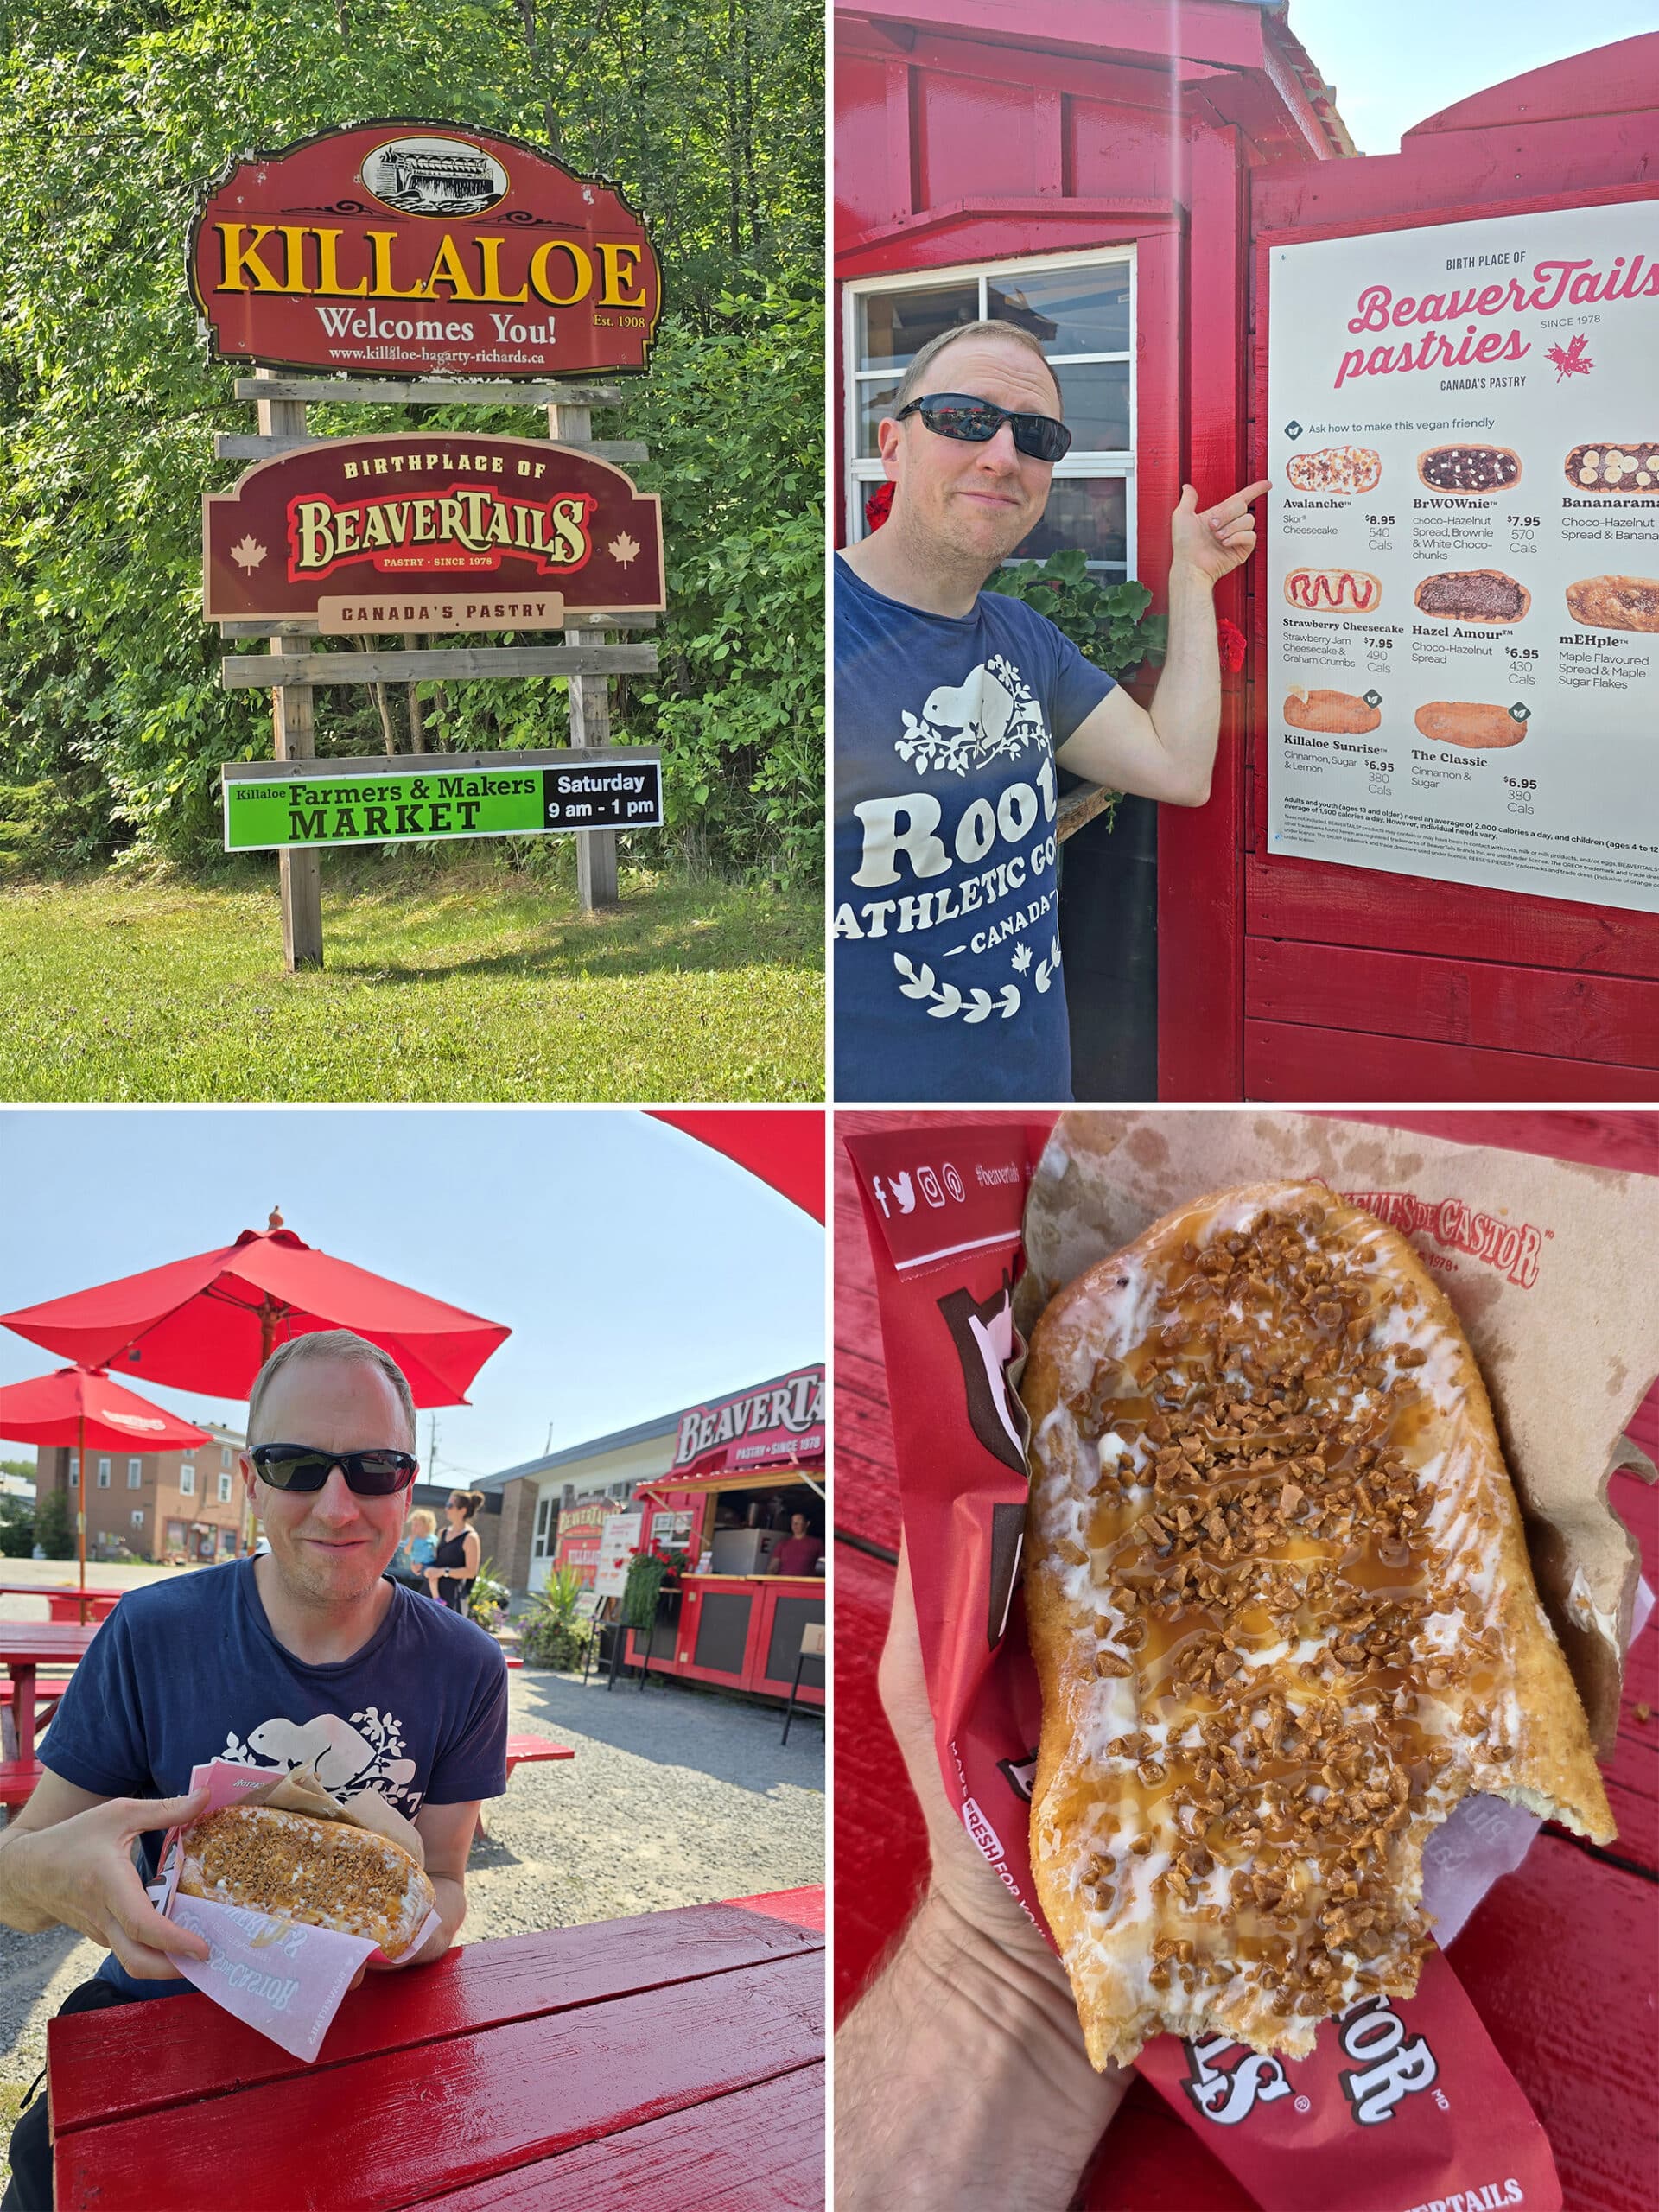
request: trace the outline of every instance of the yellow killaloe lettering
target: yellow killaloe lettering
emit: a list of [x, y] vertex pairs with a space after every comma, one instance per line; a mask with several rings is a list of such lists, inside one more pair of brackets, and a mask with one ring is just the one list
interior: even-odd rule
[[529, 296], [528, 285], [522, 286], [514, 293], [504, 291], [499, 265], [500, 250], [505, 241], [500, 236], [479, 235], [474, 241], [479, 250], [483, 276], [483, 290], [476, 296], [484, 302], [518, 303], [527, 302]]
[[353, 286], [344, 286], [338, 271], [337, 260], [339, 244], [343, 233], [342, 230], [319, 228], [314, 232], [318, 242], [319, 261], [318, 293], [325, 296], [345, 297], [365, 296], [368, 281], [365, 276]]
[[[537, 295], [551, 306], [559, 307], [572, 305], [590, 291], [593, 281], [593, 266], [590, 256], [572, 240], [549, 240], [537, 248], [531, 258], [529, 273], [530, 282]], [[551, 255], [560, 252], [569, 255], [575, 289], [562, 295], [552, 289], [553, 280], [549, 266]]]
[[246, 291], [251, 288], [242, 273], [245, 269], [254, 279], [252, 289], [259, 291], [281, 293], [285, 287], [257, 257], [257, 250], [264, 240], [271, 236], [275, 226], [259, 223], [251, 226], [253, 235], [245, 247], [240, 242], [244, 231], [251, 227], [240, 222], [217, 222], [213, 226], [221, 237], [222, 273], [216, 291]]
[[452, 300], [478, 302], [483, 296], [474, 290], [461, 265], [453, 236], [446, 232], [443, 236], [423, 287], [420, 289], [426, 297], [437, 297], [435, 287], [442, 282], [451, 285]]
[[395, 286], [391, 268], [391, 256], [397, 234], [391, 231], [368, 231], [365, 233], [370, 242], [372, 257], [371, 296], [376, 298], [416, 299], [426, 296], [425, 287], [418, 283], [409, 290], [401, 290]]
[[639, 249], [630, 245], [601, 243], [598, 248], [603, 269], [603, 285], [597, 305], [640, 308], [647, 304], [643, 289], [626, 297], [620, 287], [637, 281], [637, 264], [641, 256]]

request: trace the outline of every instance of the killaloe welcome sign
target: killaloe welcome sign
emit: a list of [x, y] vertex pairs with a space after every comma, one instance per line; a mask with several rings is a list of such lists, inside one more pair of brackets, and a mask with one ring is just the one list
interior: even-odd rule
[[219, 358], [384, 377], [441, 375], [519, 378], [645, 369], [661, 308], [660, 271], [642, 226], [614, 187], [576, 176], [547, 154], [519, 142], [445, 124], [395, 119], [350, 126], [232, 163], [209, 189], [193, 226], [189, 250], [191, 288]]

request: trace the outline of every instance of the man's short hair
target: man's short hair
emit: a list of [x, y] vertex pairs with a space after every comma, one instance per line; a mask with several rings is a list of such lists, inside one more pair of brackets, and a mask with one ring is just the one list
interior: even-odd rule
[[926, 375], [935, 359], [945, 348], [964, 340], [1000, 340], [1021, 345], [1035, 354], [1055, 385], [1057, 399], [1060, 398], [1058, 378], [1036, 335], [1019, 325], [1001, 320], [980, 320], [949, 329], [926, 342], [914, 355], [899, 384], [890, 410], [895, 416], [901, 407], [925, 391]]
[[266, 1391], [276, 1376], [295, 1363], [325, 1359], [376, 1367], [391, 1384], [404, 1413], [411, 1449], [416, 1440], [416, 1414], [410, 1384], [399, 1366], [385, 1350], [346, 1329], [312, 1332], [291, 1338], [276, 1347], [260, 1370], [249, 1396], [248, 1442], [274, 1441], [259, 1434], [261, 1408]]

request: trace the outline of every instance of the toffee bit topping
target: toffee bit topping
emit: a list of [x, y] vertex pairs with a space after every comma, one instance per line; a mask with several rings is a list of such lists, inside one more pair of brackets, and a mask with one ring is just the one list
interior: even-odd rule
[[[1054, 1549], [1101, 1591], [1096, 1675], [1133, 1682], [1143, 1728], [1112, 1740], [1094, 1778], [1114, 1824], [1135, 1830], [1128, 1855], [1164, 1854], [1163, 1870], [1137, 1889], [1099, 1877], [1098, 1895], [1154, 1901], [1153, 1987], [1192, 1990], [1245, 1974], [1280, 2016], [1319, 2016], [1370, 1990], [1404, 1988], [1429, 1942], [1417, 1908], [1403, 1902], [1402, 1859], [1477, 1769], [1514, 1758], [1496, 1692], [1503, 1651], [1475, 1582], [1500, 1522], [1489, 1504], [1465, 1516], [1455, 1559], [1429, 1535], [1435, 1490], [1425, 1474], [1441, 1412], [1428, 1351], [1403, 1338], [1423, 1300], [1389, 1282], [1370, 1238], [1316, 1205], [1287, 1203], [1239, 1228], [1191, 1238], [1147, 1283], [1152, 1318], [1143, 1341], [1096, 1366], [1088, 1389], [1068, 1402], [1085, 1442], [1108, 1436], [1109, 1479], [1084, 1510], [1090, 1552], [1063, 1541]], [[1431, 1617], [1449, 1615], [1456, 1634], [1429, 1638]]]

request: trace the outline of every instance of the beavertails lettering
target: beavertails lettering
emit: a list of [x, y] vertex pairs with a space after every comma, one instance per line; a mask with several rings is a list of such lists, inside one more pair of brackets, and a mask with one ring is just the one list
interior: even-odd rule
[[1456, 1197], [1431, 1201], [1404, 1191], [1344, 1192], [1343, 1197], [1402, 1233], [1427, 1235], [1440, 1244], [1492, 1264], [1518, 1287], [1532, 1288], [1538, 1281], [1544, 1231], [1530, 1223], [1512, 1223], [1490, 1216]]
[[499, 565], [504, 551], [528, 556], [542, 574], [574, 571], [585, 565], [593, 553], [588, 523], [598, 501], [588, 493], [561, 494], [543, 501], [518, 499], [487, 487], [454, 484], [442, 493], [409, 496], [385, 493], [341, 504], [327, 495], [294, 499], [288, 503], [289, 581], [298, 582], [327, 576], [341, 565], [365, 560], [382, 571], [450, 566], [484, 570]]

